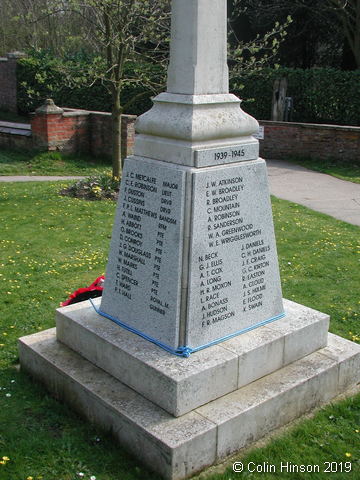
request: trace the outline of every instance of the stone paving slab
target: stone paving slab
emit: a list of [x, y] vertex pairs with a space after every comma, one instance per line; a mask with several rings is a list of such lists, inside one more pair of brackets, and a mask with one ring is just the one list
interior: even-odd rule
[[323, 173], [311, 171], [301, 166], [284, 161], [276, 160], [267, 160], [268, 172], [271, 193], [277, 197], [297, 203], [309, 208], [334, 217], [338, 219], [355, 225], [360, 226], [360, 184], [355, 183], [342, 180]]

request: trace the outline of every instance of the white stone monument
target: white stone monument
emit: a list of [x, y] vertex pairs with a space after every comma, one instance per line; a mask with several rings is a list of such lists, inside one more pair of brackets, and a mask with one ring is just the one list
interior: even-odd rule
[[328, 333], [329, 316], [292, 302], [284, 301], [286, 316], [282, 318], [283, 310], [266, 174], [265, 162], [258, 158], [258, 142], [251, 136], [257, 129], [256, 121], [241, 111], [239, 100], [228, 93], [226, 57], [226, 0], [173, 0], [171, 59], [167, 92], [157, 97], [151, 110], [139, 119], [134, 157], [127, 159], [123, 175], [119, 205], [112, 238], [104, 297], [95, 301], [96, 309], [113, 320], [101, 317], [88, 301], [57, 309], [56, 328], [21, 338], [19, 343], [21, 367], [41, 381], [58, 397], [66, 401], [84, 416], [110, 432], [143, 463], [169, 480], [181, 480], [213, 464], [343, 392], [360, 381], [360, 346]]
[[192, 0], [173, 1], [172, 39], [167, 91], [154, 98], [154, 107], [138, 119], [136, 127], [135, 155], [126, 160], [106, 275], [105, 289], [100, 309], [104, 314], [176, 352], [187, 354], [280, 318], [284, 315], [265, 162], [258, 158], [258, 141], [251, 135], [258, 131], [258, 122], [240, 109], [240, 100], [228, 91], [226, 2], [222, 0]]

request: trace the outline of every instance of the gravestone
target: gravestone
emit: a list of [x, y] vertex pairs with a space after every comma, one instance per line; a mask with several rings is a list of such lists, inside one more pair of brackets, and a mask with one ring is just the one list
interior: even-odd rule
[[[138, 119], [134, 156], [126, 159], [111, 244], [103, 298], [94, 300], [95, 309], [88, 301], [57, 309], [56, 328], [21, 338], [19, 344], [21, 367], [45, 384], [48, 389], [91, 421], [109, 431], [142, 462], [168, 480], [182, 480], [211, 465], [340, 394], [360, 380], [360, 346], [328, 333], [329, 316], [284, 299], [284, 317], [265, 162], [258, 158], [258, 143], [252, 135], [258, 128], [257, 122], [240, 110], [240, 101], [228, 92], [226, 57], [226, 0], [173, 0], [171, 57], [167, 91], [154, 98], [154, 107]], [[102, 318], [97, 311], [113, 320]]]
[[283, 317], [283, 308], [278, 265], [265, 163], [258, 156], [258, 141], [251, 135], [259, 130], [257, 122], [240, 109], [240, 101], [228, 92], [228, 73], [226, 59], [226, 11], [223, 0], [213, 0], [209, 9], [206, 0], [192, 1], [173, 1], [172, 39], [167, 91], [154, 99], [154, 107], [138, 119], [134, 155], [126, 160], [112, 239], [100, 312], [174, 351], [190, 352]]

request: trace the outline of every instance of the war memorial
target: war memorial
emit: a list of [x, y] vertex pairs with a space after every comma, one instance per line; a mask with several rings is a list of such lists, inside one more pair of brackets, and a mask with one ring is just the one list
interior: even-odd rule
[[281, 287], [265, 160], [259, 158], [258, 142], [253, 135], [258, 131], [258, 122], [241, 110], [239, 99], [228, 92], [226, 0], [173, 0], [170, 60], [166, 91], [155, 97], [153, 108], [137, 119], [134, 156], [126, 158], [110, 248], [103, 298], [57, 309], [55, 328], [19, 339], [21, 367], [45, 384], [56, 397], [68, 403], [83, 416], [108, 431], [143, 463], [167, 479], [180, 480], [221, 461], [275, 429], [288, 423], [314, 408], [327, 402], [357, 383], [360, 376], [360, 346], [328, 333], [329, 316], [282, 298]]

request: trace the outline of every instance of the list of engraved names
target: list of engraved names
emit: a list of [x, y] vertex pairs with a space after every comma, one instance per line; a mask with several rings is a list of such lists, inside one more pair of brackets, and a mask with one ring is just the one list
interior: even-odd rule
[[258, 216], [250, 213], [247, 204], [251, 199], [251, 181], [241, 174], [228, 176], [223, 172], [221, 177], [213, 177], [201, 185], [204, 191], [202, 195], [206, 212], [206, 230], [202, 245], [203, 251], [196, 250], [197, 276], [193, 285], [199, 285], [198, 295], [199, 301], [196, 309], [201, 311], [201, 324], [203, 328], [259, 310], [263, 307], [265, 294], [267, 287], [267, 276], [269, 269], [272, 248]]
[[116, 266], [116, 276], [112, 291], [124, 299], [135, 301], [140, 297], [147, 300], [146, 310], [150, 310], [160, 316], [165, 316], [171, 307], [171, 297], [167, 295], [168, 289], [163, 287], [168, 281], [168, 272], [164, 272], [164, 256], [168, 252], [167, 243], [178, 228], [179, 218], [174, 213], [174, 205], [177, 210], [181, 201], [179, 181], [170, 181], [159, 176], [140, 173], [134, 169], [128, 169], [125, 173], [121, 202], [121, 215]]

